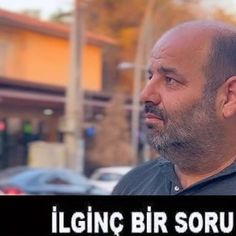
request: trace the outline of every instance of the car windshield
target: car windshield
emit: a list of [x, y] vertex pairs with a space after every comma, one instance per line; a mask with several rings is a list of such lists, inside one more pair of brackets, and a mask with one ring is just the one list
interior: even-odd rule
[[98, 180], [107, 181], [116, 181], [120, 180], [120, 178], [124, 175], [113, 173], [105, 173], [101, 174], [98, 178]]

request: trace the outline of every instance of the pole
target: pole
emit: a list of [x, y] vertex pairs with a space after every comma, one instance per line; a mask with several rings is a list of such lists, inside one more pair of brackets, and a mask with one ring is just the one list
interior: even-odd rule
[[149, 0], [142, 23], [138, 41], [137, 51], [135, 59], [134, 76], [133, 100], [132, 109], [131, 131], [132, 132], [131, 137], [132, 135], [132, 145], [135, 156], [136, 157], [138, 157], [138, 145], [139, 140], [138, 138], [139, 134], [139, 130], [140, 108], [140, 98], [141, 82], [142, 78], [143, 68], [139, 66], [144, 64], [145, 42], [148, 36], [146, 33], [148, 33], [147, 30], [150, 26], [151, 22], [151, 17], [156, 1], [157, 0]]
[[75, 6], [73, 14], [73, 22], [71, 28], [70, 42], [71, 44], [71, 72], [66, 92], [65, 123], [64, 131], [65, 133], [64, 139], [67, 152], [67, 167], [83, 173], [84, 165], [84, 160], [83, 129], [83, 103], [84, 95], [82, 85], [82, 73], [83, 75], [82, 67], [83, 57], [85, 42], [85, 23], [86, 1], [79, 0], [75, 0]]

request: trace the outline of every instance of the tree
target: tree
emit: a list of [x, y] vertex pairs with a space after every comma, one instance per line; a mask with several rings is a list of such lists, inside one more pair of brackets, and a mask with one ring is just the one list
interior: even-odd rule
[[69, 23], [72, 19], [72, 13], [70, 12], [64, 12], [64, 11], [60, 9], [56, 9], [58, 10], [56, 11], [51, 15], [49, 20], [55, 23], [63, 23], [61, 24]]
[[213, 17], [214, 19], [222, 21], [226, 23], [232, 24], [236, 26], [236, 20], [235, 16], [231, 15], [227, 13], [222, 9], [220, 8], [216, 8], [214, 12], [213, 13]]
[[128, 122], [126, 118], [126, 112], [124, 109], [124, 96], [120, 95], [115, 95], [113, 99], [107, 108], [105, 117], [100, 123], [97, 128], [97, 132], [94, 146], [92, 151], [90, 155], [90, 162], [100, 167], [114, 166], [123, 165], [129, 165], [134, 164], [135, 160], [130, 142], [130, 132]]
[[[113, 68], [105, 76], [108, 80], [113, 81], [113, 88], [117, 85], [115, 81], [119, 81], [117, 86], [118, 90], [123, 92], [132, 93], [133, 87], [133, 71], [125, 71], [119, 72], [115, 71], [118, 63], [126, 61], [134, 62], [141, 23], [144, 16], [146, 7], [149, 0], [93, 0], [88, 6], [86, 25], [88, 30], [100, 34], [104, 34], [115, 38], [118, 42], [118, 50], [114, 47], [106, 51], [104, 58], [104, 67], [107, 73], [107, 68]], [[147, 40], [153, 44], [154, 39], [156, 40], [162, 33], [178, 23], [188, 20], [196, 18], [200, 11], [197, 7], [198, 0], [156, 0], [153, 10], [153, 23], [150, 27], [150, 31], [152, 31], [152, 39]], [[51, 17], [51, 21], [62, 23], [69, 17], [68, 14], [64, 14], [58, 9]], [[107, 86], [106, 89], [111, 89], [111, 86]]]
[[38, 9], [24, 9], [20, 12], [23, 14], [34, 18], [39, 19], [41, 18], [41, 11]]
[[[134, 63], [141, 23], [144, 16], [146, 7], [149, 1], [147, 0], [131, 0], [128, 2], [125, 0], [101, 0], [93, 2], [93, 7], [89, 9], [87, 25], [90, 30], [99, 33], [107, 34], [117, 39], [119, 43], [119, 51], [108, 56], [104, 60], [110, 60], [111, 57], [115, 57], [117, 62], [129, 61]], [[196, 11], [197, 5], [193, 5], [197, 2], [194, 0], [187, 0], [188, 4], [182, 0], [156, 0], [155, 5], [152, 11], [152, 23], [149, 27], [151, 32], [151, 37], [148, 38], [148, 43], [153, 45], [154, 41], [165, 31], [177, 24], [184, 21], [196, 18], [200, 11]], [[128, 71], [124, 71], [117, 73], [118, 79], [114, 80], [119, 82], [119, 90], [125, 92], [132, 93], [133, 89], [133, 70]]]

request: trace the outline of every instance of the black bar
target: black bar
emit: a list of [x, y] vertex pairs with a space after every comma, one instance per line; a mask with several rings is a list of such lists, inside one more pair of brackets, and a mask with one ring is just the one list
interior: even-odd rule
[[[204, 235], [236, 235], [235, 217], [236, 207], [236, 197], [230, 196], [210, 196], [212, 197], [202, 196], [197, 197], [189, 196], [180, 197], [150, 196], [134, 196], [130, 197], [126, 196], [0, 196], [0, 236], [12, 236], [29, 235], [33, 236], [60, 235], [115, 235], [113, 231], [110, 227], [111, 223], [108, 223], [108, 232], [104, 233], [99, 225], [99, 233], [94, 233], [94, 217], [96, 212], [102, 216], [103, 212], [107, 212], [109, 221], [112, 215], [116, 212], [123, 216], [123, 219], [116, 218], [114, 227], [123, 226], [123, 228], [119, 235]], [[71, 221], [72, 217], [75, 212], [81, 212], [86, 218], [89, 211], [93, 222], [90, 234], [86, 228], [82, 233], [75, 232], [71, 227]], [[143, 233], [136, 233], [132, 232], [132, 222], [133, 212], [142, 212], [145, 218], [144, 224], [145, 229]], [[218, 233], [214, 233], [211, 227], [211, 234], [205, 234], [205, 215], [209, 216], [209, 212], [218, 217], [216, 225]], [[159, 232], [154, 231], [154, 211], [159, 218], [162, 214], [166, 214], [167, 218], [165, 225], [169, 233], [162, 232], [163, 228], [159, 227]], [[180, 226], [175, 218], [179, 212], [184, 212], [188, 218], [184, 219], [188, 228], [185, 233], [177, 233], [176, 226]], [[233, 227], [231, 231], [227, 233], [222, 232], [220, 221], [224, 213], [225, 219], [223, 222], [227, 227], [229, 211], [233, 213]], [[190, 215], [193, 220], [194, 227], [199, 226], [198, 217], [194, 218], [195, 215], [202, 216], [204, 228], [199, 233], [193, 232], [189, 229], [189, 225]], [[63, 228], [70, 228], [71, 233], [59, 233], [59, 212], [64, 213]], [[57, 219], [57, 233], [52, 233], [52, 218], [53, 212]], [[151, 232], [147, 233], [147, 227], [146, 220], [148, 220], [151, 226]], [[78, 227], [78, 218], [74, 217], [75, 221]], [[87, 218], [83, 221], [87, 223]], [[150, 214], [147, 215], [148, 209]]]

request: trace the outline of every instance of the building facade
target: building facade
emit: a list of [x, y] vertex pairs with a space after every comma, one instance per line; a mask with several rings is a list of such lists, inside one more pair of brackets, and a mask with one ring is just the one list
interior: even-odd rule
[[[64, 113], [65, 97], [65, 90], [70, 74], [70, 53], [69, 26], [45, 22], [23, 15], [0, 10], [0, 121], [0, 168], [17, 165], [23, 165], [27, 163], [28, 144], [32, 141], [36, 140], [55, 141], [59, 141], [63, 138], [58, 127], [59, 127], [60, 120]], [[89, 121], [95, 118], [106, 104], [110, 96], [103, 93], [103, 48], [109, 46], [117, 46], [114, 40], [107, 37], [87, 32], [87, 36], [86, 45], [84, 51], [84, 59], [82, 69], [82, 86], [85, 91], [85, 99], [84, 106], [86, 123], [85, 127], [89, 125]]]

